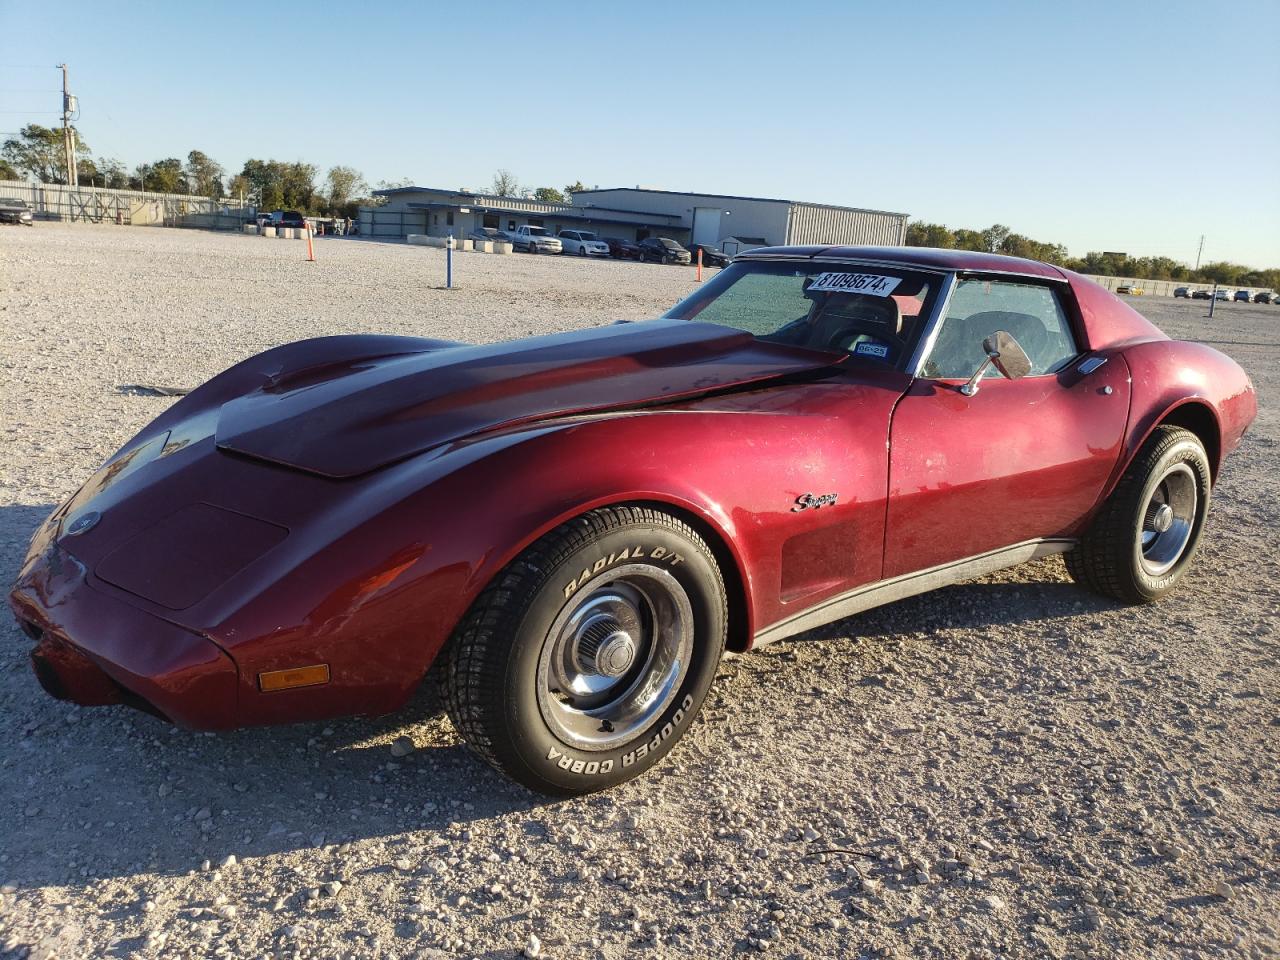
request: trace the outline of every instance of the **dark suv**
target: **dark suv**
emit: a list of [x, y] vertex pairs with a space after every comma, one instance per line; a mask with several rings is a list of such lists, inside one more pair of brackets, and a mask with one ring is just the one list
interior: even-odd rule
[[304, 229], [307, 225], [304, 216], [296, 211], [277, 211], [271, 213], [264, 222], [266, 226]]
[[644, 262], [674, 263], [689, 265], [692, 261], [691, 252], [672, 239], [651, 237], [639, 242], [640, 260]]

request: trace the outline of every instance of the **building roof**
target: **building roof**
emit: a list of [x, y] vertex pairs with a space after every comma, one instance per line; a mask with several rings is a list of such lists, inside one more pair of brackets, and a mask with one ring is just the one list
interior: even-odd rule
[[596, 188], [591, 190], [575, 191], [572, 196], [587, 195], [594, 193], [613, 192], [647, 193], [691, 197], [705, 197], [717, 199], [738, 200], [812, 206], [906, 218], [909, 214], [896, 212], [787, 199], [731, 195], [685, 191], [675, 191], [634, 187], [617, 187], [613, 188]]

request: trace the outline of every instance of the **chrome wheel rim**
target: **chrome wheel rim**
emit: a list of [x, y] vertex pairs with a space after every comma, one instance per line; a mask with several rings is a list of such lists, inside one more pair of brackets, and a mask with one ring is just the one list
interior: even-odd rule
[[1160, 576], [1171, 570], [1185, 552], [1194, 529], [1199, 499], [1198, 479], [1192, 469], [1187, 463], [1180, 463], [1170, 468], [1154, 487], [1142, 511], [1140, 535], [1141, 562], [1144, 570], [1149, 576]]
[[583, 751], [609, 750], [628, 741], [647, 728], [672, 703], [687, 673], [693, 646], [693, 613], [687, 592], [669, 572], [641, 564], [629, 564], [607, 571], [578, 588], [551, 626], [540, 657], [537, 676], [537, 698], [541, 715], [558, 738]]

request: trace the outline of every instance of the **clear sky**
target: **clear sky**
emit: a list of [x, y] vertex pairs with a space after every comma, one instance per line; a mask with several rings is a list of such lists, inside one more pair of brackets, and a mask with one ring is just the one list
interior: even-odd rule
[[67, 61], [81, 105], [80, 130], [96, 154], [134, 164], [203, 149], [234, 173], [248, 157], [353, 165], [371, 182], [407, 178], [422, 185], [484, 189], [501, 166], [529, 185], [635, 186], [789, 198], [906, 212], [919, 219], [979, 229], [998, 221], [1037, 239], [1065, 243], [1073, 254], [1105, 249], [1193, 261], [1203, 233], [1205, 260], [1226, 259], [1261, 267], [1280, 265], [1280, 1], [1070, 3], [1022, 2], [855, 3], [801, 2], [593, 2], [344, 3], [0, 2], [5, 54], [0, 61], [0, 132], [58, 120], [58, 62]]

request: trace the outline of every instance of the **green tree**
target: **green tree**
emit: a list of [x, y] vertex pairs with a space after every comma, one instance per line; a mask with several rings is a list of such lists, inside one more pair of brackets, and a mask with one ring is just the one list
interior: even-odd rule
[[[16, 136], [5, 140], [0, 149], [0, 157], [14, 169], [44, 183], [62, 184], [67, 182], [63, 134], [60, 129], [44, 127], [38, 124], [27, 124]], [[77, 133], [77, 157], [89, 157], [90, 149]]]
[[491, 193], [496, 196], [513, 197], [518, 195], [520, 188], [517, 179], [509, 170], [499, 168], [495, 173], [491, 185]]
[[148, 172], [146, 177], [147, 189], [158, 192], [169, 193], [189, 193], [185, 171], [181, 160], [170, 157], [148, 165]]
[[564, 203], [566, 199], [565, 195], [559, 190], [552, 187], [539, 187], [534, 190], [534, 198], [541, 201], [549, 202]]
[[993, 253], [1000, 251], [1003, 244], [1011, 233], [1010, 228], [1001, 224], [995, 224], [981, 232], [982, 250]]
[[117, 159], [109, 158], [103, 158], [98, 161], [98, 170], [103, 180], [103, 185], [112, 189], [127, 189], [130, 185], [130, 180], [125, 167], [123, 163]]
[[968, 229], [958, 229], [953, 233], [955, 249], [974, 251], [986, 251], [985, 241], [982, 233]]
[[917, 221], [908, 224], [905, 242], [907, 246], [914, 246], [938, 248], [952, 248], [955, 244], [955, 239], [951, 230], [942, 224], [928, 223]]
[[17, 180], [21, 179], [21, 175], [17, 169], [11, 165], [8, 159], [0, 158], [0, 180]]
[[186, 178], [190, 192], [202, 196], [218, 199], [224, 196], [224, 183], [225, 171], [222, 166], [199, 150], [191, 150], [187, 156]]
[[368, 186], [360, 172], [349, 166], [336, 166], [329, 169], [326, 175], [329, 208], [332, 212], [350, 216], [357, 198], [368, 191]]
[[319, 212], [319, 198], [316, 183], [318, 169], [315, 165], [299, 162], [282, 164], [282, 185], [284, 203], [288, 209], [295, 209], [305, 213]]
[[563, 192], [569, 202], [572, 202], [572, 195], [573, 193], [587, 190], [587, 188], [580, 180], [564, 187]]

